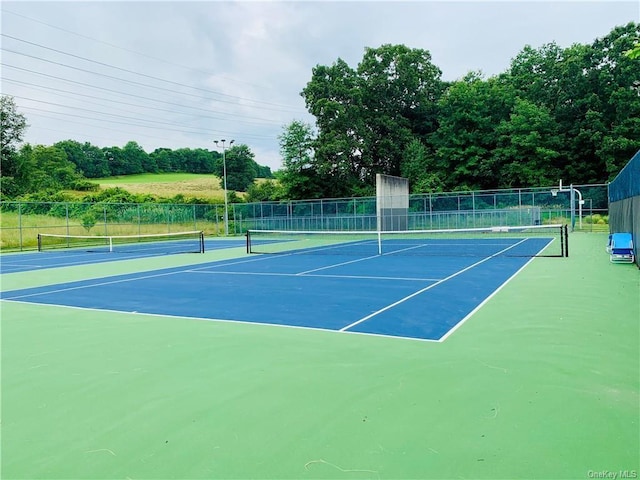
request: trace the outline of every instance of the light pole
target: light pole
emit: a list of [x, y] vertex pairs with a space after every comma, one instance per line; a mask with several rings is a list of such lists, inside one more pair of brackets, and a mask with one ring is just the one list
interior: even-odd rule
[[[228, 236], [229, 231], [228, 224], [228, 207], [227, 184], [226, 161], [226, 148], [225, 144], [226, 140], [224, 139], [220, 140], [222, 144], [223, 156], [223, 181], [224, 195], [225, 211], [224, 216], [225, 232], [225, 236]], [[213, 140], [217, 148], [218, 146], [219, 140]], [[234, 143], [234, 139], [229, 142], [229, 147]]]

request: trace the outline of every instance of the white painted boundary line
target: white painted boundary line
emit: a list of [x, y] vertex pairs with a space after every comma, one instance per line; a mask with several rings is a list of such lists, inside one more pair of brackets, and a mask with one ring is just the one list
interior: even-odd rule
[[519, 269], [488, 296], [469, 313], [453, 327], [439, 339], [436, 341], [443, 342], [459, 328], [473, 315], [494, 296], [531, 262], [534, 259], [532, 258], [528, 261]]
[[[103, 282], [91, 283], [84, 285], [80, 285], [72, 287], [62, 288], [51, 290], [16, 296], [7, 298], [6, 300], [12, 300], [31, 297], [63, 292], [77, 290], [94, 287], [134, 281], [151, 278], [173, 275], [180, 273], [184, 273], [184, 269], [179, 271], [167, 272], [159, 274], [137, 276], [132, 278], [121, 279]], [[32, 287], [35, 288], [46, 288], [46, 286], [42, 287]], [[78, 283], [74, 281], [66, 283]], [[23, 290], [32, 289], [30, 288], [20, 289]], [[78, 282], [83, 282], [87, 280], [81, 280]], [[5, 293], [11, 294], [11, 291]]]
[[423, 342], [438, 343], [438, 340], [380, 334], [357, 332], [343, 332], [339, 330], [326, 328], [302, 326], [263, 322], [230, 319], [210, 318], [149, 313], [133, 311], [133, 312], [109, 309], [102, 309], [52, 304], [35, 304], [31, 302], [9, 299], [0, 299], [0, 302], [21, 304], [26, 305], [38, 305], [84, 311], [93, 312], [102, 312], [127, 315], [133, 315], [147, 317], [186, 320], [227, 323], [245, 325], [249, 326], [254, 325], [269, 327], [276, 327], [289, 329], [317, 331], [338, 334], [360, 335], [394, 339], [401, 340], [409, 340]]
[[405, 302], [410, 299], [427, 291], [481, 264], [526, 241], [526, 239], [524, 239], [496, 253], [460, 270], [445, 278], [397, 301], [373, 313], [362, 318], [355, 322], [340, 329], [340, 331], [346, 331], [353, 327], [370, 319]]
[[[321, 278], [331, 278], [360, 279], [383, 280], [408, 281], [424, 281], [435, 282], [442, 279], [436, 278], [401, 277], [372, 276], [358, 275], [340, 275], [318, 274], [305, 274], [304, 277]], [[188, 270], [184, 273], [207, 274], [215, 275], [220, 274], [230, 275], [265, 276], [294, 277], [299, 277], [302, 275], [298, 273], [285, 273], [263, 272], [244, 272], [222, 271], [204, 271]]]
[[328, 269], [334, 268], [340, 266], [356, 263], [367, 260], [377, 258], [380, 256], [378, 254], [373, 256], [365, 257], [330, 265], [317, 268], [297, 273], [298, 276], [305, 275], [315, 272]]
[[[473, 315], [484, 305], [513, 279], [528, 265], [533, 261], [535, 257], [533, 257], [529, 260], [520, 268], [504, 282], [494, 291], [479, 304], [467, 315], [439, 339], [436, 341], [443, 342], [459, 328]], [[552, 240], [546, 244], [538, 253], [542, 252], [545, 249], [554, 241]]]
[[[192, 266], [184, 266], [181, 270], [145, 275], [145, 274], [123, 279], [93, 283], [91, 280], [98, 280], [96, 279], [71, 281], [66, 283], [91, 282], [85, 285], [51, 290], [7, 298], [9, 299], [26, 298], [34, 296], [45, 295], [51, 293], [56, 293], [94, 287], [95, 286], [101, 286], [119, 283], [130, 282], [152, 278], [172, 275], [204, 269], [211, 268], [214, 266], [212, 264], [198, 268], [192, 268]], [[220, 266], [232, 265], [243, 262], [263, 260], [267, 258], [253, 258], [255, 259], [240, 261], [233, 261], [219, 265], [215, 265], [215, 267]], [[102, 278], [106, 278], [135, 275], [135, 273], [126, 273], [122, 274], [118, 274]], [[33, 288], [46, 288], [46, 286], [40, 287], [29, 287], [18, 290], [25, 290]], [[159, 270], [165, 270], [181, 267], [164, 267]], [[12, 291], [2, 292], [9, 294]], [[224, 260], [220, 262], [226, 262]]]

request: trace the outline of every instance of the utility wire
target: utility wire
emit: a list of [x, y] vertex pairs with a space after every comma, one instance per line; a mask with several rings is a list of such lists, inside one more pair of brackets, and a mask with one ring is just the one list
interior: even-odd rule
[[[202, 70], [183, 65], [143, 53], [121, 46], [101, 40], [53, 25], [31, 17], [3, 8], [2, 13], [6, 13], [20, 17], [25, 19], [48, 27], [54, 29], [98, 43], [108, 46], [112, 48], [124, 51], [162, 63], [173, 66], [207, 75], [212, 75], [216, 74], [215, 72]], [[260, 88], [266, 88], [266, 87], [241, 79], [225, 76], [221, 76], [222, 78], [226, 78], [236, 83], [244, 83], [244, 84]]]
[[[2, 62], [0, 62], [0, 66], [7, 67], [41, 76], [96, 89], [120, 95], [151, 101], [158, 103], [211, 113], [212, 110], [168, 101], [120, 91], [73, 80], [20, 67]], [[220, 111], [215, 111], [215, 113], [232, 117], [245, 118], [254, 120], [263, 121], [270, 124], [274, 123], [272, 120], [263, 118]]]
[[[38, 60], [47, 63], [98, 76], [146, 88], [150, 88], [174, 94], [179, 93], [179, 94], [203, 100], [207, 100], [214, 101], [236, 105], [238, 103], [230, 101], [212, 98], [185, 92], [177, 92], [171, 89], [126, 79], [103, 73], [101, 73], [90, 70], [47, 59], [33, 55], [3, 47], [0, 47], [0, 50], [22, 56]], [[266, 107], [259, 107], [264, 110], [276, 110]], [[282, 111], [278, 109], [277, 111]]]
[[[22, 106], [23, 109], [33, 110], [68, 117], [81, 118], [96, 121], [115, 124], [126, 125], [159, 130], [159, 127], [124, 121], [123, 120], [130, 120], [146, 122], [150, 121], [133, 117], [128, 117], [120, 115], [110, 114], [106, 114], [122, 119], [122, 120], [112, 120], [93, 117], [78, 114], [59, 112], [28, 106]], [[186, 127], [188, 129], [179, 129], [162, 127], [161, 131], [171, 131], [183, 133], [202, 134], [211, 135], [212, 130], [208, 129], [198, 129]], [[243, 132], [241, 137], [248, 137], [270, 139], [274, 137], [261, 135], [251, 134]], [[236, 132], [215, 130], [214, 133], [234, 135], [240, 135]], [[175, 123], [159, 122], [152, 122], [155, 123], [170, 125], [176, 125]], [[50, 102], [46, 102], [38, 101], [36, 102], [54, 105], [60, 105]], [[16, 98], [22, 98], [28, 100], [32, 99], [16, 96]], [[97, 113], [86, 109], [90, 113]]]
[[[261, 101], [252, 99], [213, 91], [173, 81], [138, 72], [95, 60], [59, 50], [12, 36], [0, 32], [0, 36], [51, 51], [67, 56], [110, 68], [120, 71], [136, 75], [154, 80], [203, 92], [210, 94], [218, 95], [238, 100], [279, 107], [286, 110], [290, 109], [295, 111], [300, 109], [289, 105], [285, 105]], [[228, 103], [237, 103], [235, 102], [227, 102]]]
[[[76, 97], [81, 97], [110, 102], [108, 105], [93, 103], [103, 107], [108, 107], [112, 104], [117, 104], [139, 108], [169, 113], [176, 115], [176, 110], [156, 107], [121, 101], [110, 98], [99, 97], [94, 95], [85, 94], [68, 90], [60, 89], [44, 85], [21, 81], [10, 78], [4, 77], [2, 81], [20, 85], [32, 87], [52, 92], [57, 95], [67, 98], [73, 99]], [[197, 118], [219, 120], [225, 121], [229, 119], [220, 116], [204, 115], [199, 114]], [[243, 122], [243, 124], [249, 124], [257, 126], [276, 125], [265, 120], [265, 122]], [[170, 104], [185, 108], [190, 108], [208, 112], [208, 110], [195, 107], [185, 106], [178, 104]], [[224, 115], [231, 115], [229, 114], [221, 114]], [[69, 108], [74, 108], [69, 106]]]

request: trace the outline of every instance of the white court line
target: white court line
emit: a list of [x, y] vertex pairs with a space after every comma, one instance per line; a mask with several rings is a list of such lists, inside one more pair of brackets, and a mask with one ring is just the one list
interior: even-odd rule
[[368, 260], [379, 258], [382, 256], [390, 256], [402, 252], [422, 247], [427, 244], [422, 244], [420, 245], [413, 245], [409, 247], [384, 253], [348, 261], [330, 265], [306, 271], [298, 273], [297, 275], [306, 275], [309, 273], [332, 268], [345, 265]]
[[479, 304], [461, 320], [438, 340], [438, 342], [443, 342], [460, 327], [474, 314], [505, 286], [508, 283], [534, 259], [533, 257], [528, 261], [510, 277], [494, 291]]
[[[101, 260], [101, 261], [91, 261], [83, 260], [41, 265], [31, 265], [27, 263], [18, 265], [26, 269], [20, 270], [16, 272], [5, 272], [8, 273], [20, 273], [40, 269], [57, 268], [80, 265], [89, 265], [103, 263], [104, 255], [108, 255], [109, 257], [108, 261], [120, 261], [140, 259], [159, 255], [150, 253], [143, 255], [139, 254], [104, 252], [96, 252], [79, 255], [75, 255], [69, 254], [73, 259], [77, 259], [81, 257], [88, 257]], [[49, 259], [68, 258], [68, 256], [47, 256], [46, 258]], [[45, 252], [43, 255], [47, 255]], [[44, 259], [45, 257], [40, 257]]]
[[[138, 276], [130, 278], [94, 283], [72, 287], [58, 289], [11, 297], [7, 297], [7, 299], [13, 299], [24, 298], [62, 292], [94, 287], [139, 280], [177, 274], [188, 272], [192, 273], [198, 270], [202, 270], [244, 263], [260, 261], [292, 255], [293, 254], [286, 254], [276, 257], [270, 256], [246, 259], [236, 261], [232, 259], [228, 262], [222, 261], [212, 262], [208, 265], [197, 268], [193, 268], [193, 266], [176, 271], [159, 273], [155, 274]], [[36, 289], [41, 287], [32, 287]], [[130, 274], [122, 274], [125, 275], [132, 275]], [[11, 293], [10, 292], [2, 292], [4, 293]], [[225, 263], [218, 264], [220, 262]]]
[[[291, 256], [296, 256], [304, 254], [299, 251], [293, 251], [295, 252], [270, 255], [268, 254], [262, 255], [258, 257], [247, 258], [235, 261], [226, 262], [218, 264], [204, 266], [200, 268], [194, 268], [190, 271], [203, 270], [228, 266], [259, 261], [275, 260], [281, 258]], [[305, 272], [301, 272], [294, 274], [299, 276], [307, 273], [334, 267], [345, 264], [371, 259], [379, 257], [381, 255], [377, 255], [369, 257], [360, 258], [347, 262], [343, 262], [338, 264], [334, 264], [316, 269], [309, 270]], [[318, 251], [336, 247], [325, 247], [325, 248], [313, 250]]]
[[[289, 329], [319, 331], [337, 334], [362, 335], [403, 340], [409, 340], [423, 342], [439, 343], [437, 340], [412, 337], [360, 332], [343, 332], [339, 330], [326, 328], [292, 325], [244, 320], [212, 318], [185, 316], [139, 312], [132, 312], [120, 310], [91, 308], [87, 307], [71, 306], [55, 304], [38, 304], [52, 307], [65, 308], [76, 310], [95, 312], [103, 312], [148, 317], [187, 320], [227, 323], [246, 325], [256, 325], [270, 327], [276, 327]], [[32, 305], [34, 303], [9, 299], [0, 299], [0, 302]]]
[[191, 271], [201, 270], [205, 270], [211, 268], [215, 268], [246, 263], [262, 261], [296, 255], [295, 253], [287, 253], [289, 254], [271, 255], [262, 255], [255, 257], [255, 256], [238, 260], [238, 259], [219, 260], [219, 261], [210, 262], [206, 265], [198, 268], [192, 268]]
[[[341, 275], [314, 274], [306, 274], [305, 276], [313, 278], [329, 278], [362, 279], [383, 280], [406, 281], [427, 281], [434, 282], [441, 279], [437, 278], [396, 277], [377, 276]], [[243, 275], [291, 277], [299, 277], [300, 273], [288, 273], [266, 272], [245, 272], [223, 271], [205, 271], [187, 270], [186, 273], [205, 274]]]
[[[155, 274], [138, 276], [130, 278], [94, 283], [72, 287], [57, 289], [11, 297], [11, 296], [5, 298], [10, 299], [26, 298], [36, 296], [46, 295], [50, 293], [57, 293], [82, 289], [119, 283], [129, 282], [133, 281], [159, 277], [190, 272], [192, 273], [198, 270], [202, 270], [206, 269], [257, 261], [267, 260], [274, 257], [269, 256], [267, 257], [254, 258], [236, 261], [232, 261], [219, 265], [209, 265], [198, 268], [194, 268], [190, 267], [175, 271], [159, 273]], [[34, 288], [46, 288], [44, 287], [31, 287]], [[9, 291], [2, 293], [11, 293]], [[124, 275], [132, 275], [130, 274], [121, 274]], [[21, 290], [25, 290], [28, 288], [20, 289]]]
[[[514, 278], [530, 263], [535, 259], [533, 257], [529, 260], [519, 269], [478, 305], [468, 314], [446, 333], [441, 338], [436, 341], [443, 342], [460, 327], [476, 312], [484, 305], [495, 295], [508, 283]], [[552, 240], [546, 244], [538, 253], [542, 252], [545, 249], [554, 241]]]
[[40, 268], [45, 266], [38, 264], [34, 265], [30, 264], [8, 264], [4, 262], [0, 262], [0, 269], [3, 267], [15, 267], [22, 268], [26, 266], [34, 268]]
[[526, 241], [526, 239], [524, 239], [496, 253], [460, 270], [445, 278], [397, 301], [375, 312], [360, 319], [355, 322], [340, 329], [340, 331], [345, 331], [378, 315], [398, 305], [403, 303], [412, 298], [425, 292], [469, 270], [481, 264]]
[[[178, 270], [180, 271], [166, 272], [157, 274], [138, 276], [131, 278], [121, 279], [103, 282], [93, 283], [71, 287], [63, 288], [16, 296], [10, 296], [1, 300], [11, 300], [31, 297], [76, 290], [81, 289], [127, 282], [145, 279], [165, 276], [183, 273], [186, 271], [184, 270]], [[34, 287], [19, 290], [25, 290], [35, 288], [46, 288], [46, 286], [42, 287]], [[10, 291], [2, 293], [12, 293]], [[81, 283], [84, 280], [80, 280]]]
[[379, 255], [374, 255], [376, 256], [371, 256], [343, 262], [326, 266], [321, 267], [305, 271], [297, 273], [298, 276], [305, 275], [318, 271], [333, 268], [340, 266], [359, 262], [379, 257]]

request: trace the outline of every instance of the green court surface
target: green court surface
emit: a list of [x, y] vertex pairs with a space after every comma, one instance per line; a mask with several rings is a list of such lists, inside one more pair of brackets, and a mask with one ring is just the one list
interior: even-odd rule
[[[436, 479], [597, 478], [604, 473], [635, 479], [640, 473], [640, 272], [635, 265], [611, 264], [605, 250], [607, 235], [575, 233], [570, 236], [570, 258], [536, 258], [444, 342], [439, 343], [259, 325], [201, 321], [9, 302], [2, 302], [2, 478], [83, 479]], [[177, 256], [2, 276], [2, 290], [192, 263], [195, 256]], [[213, 251], [202, 256], [208, 261], [226, 254]]]

